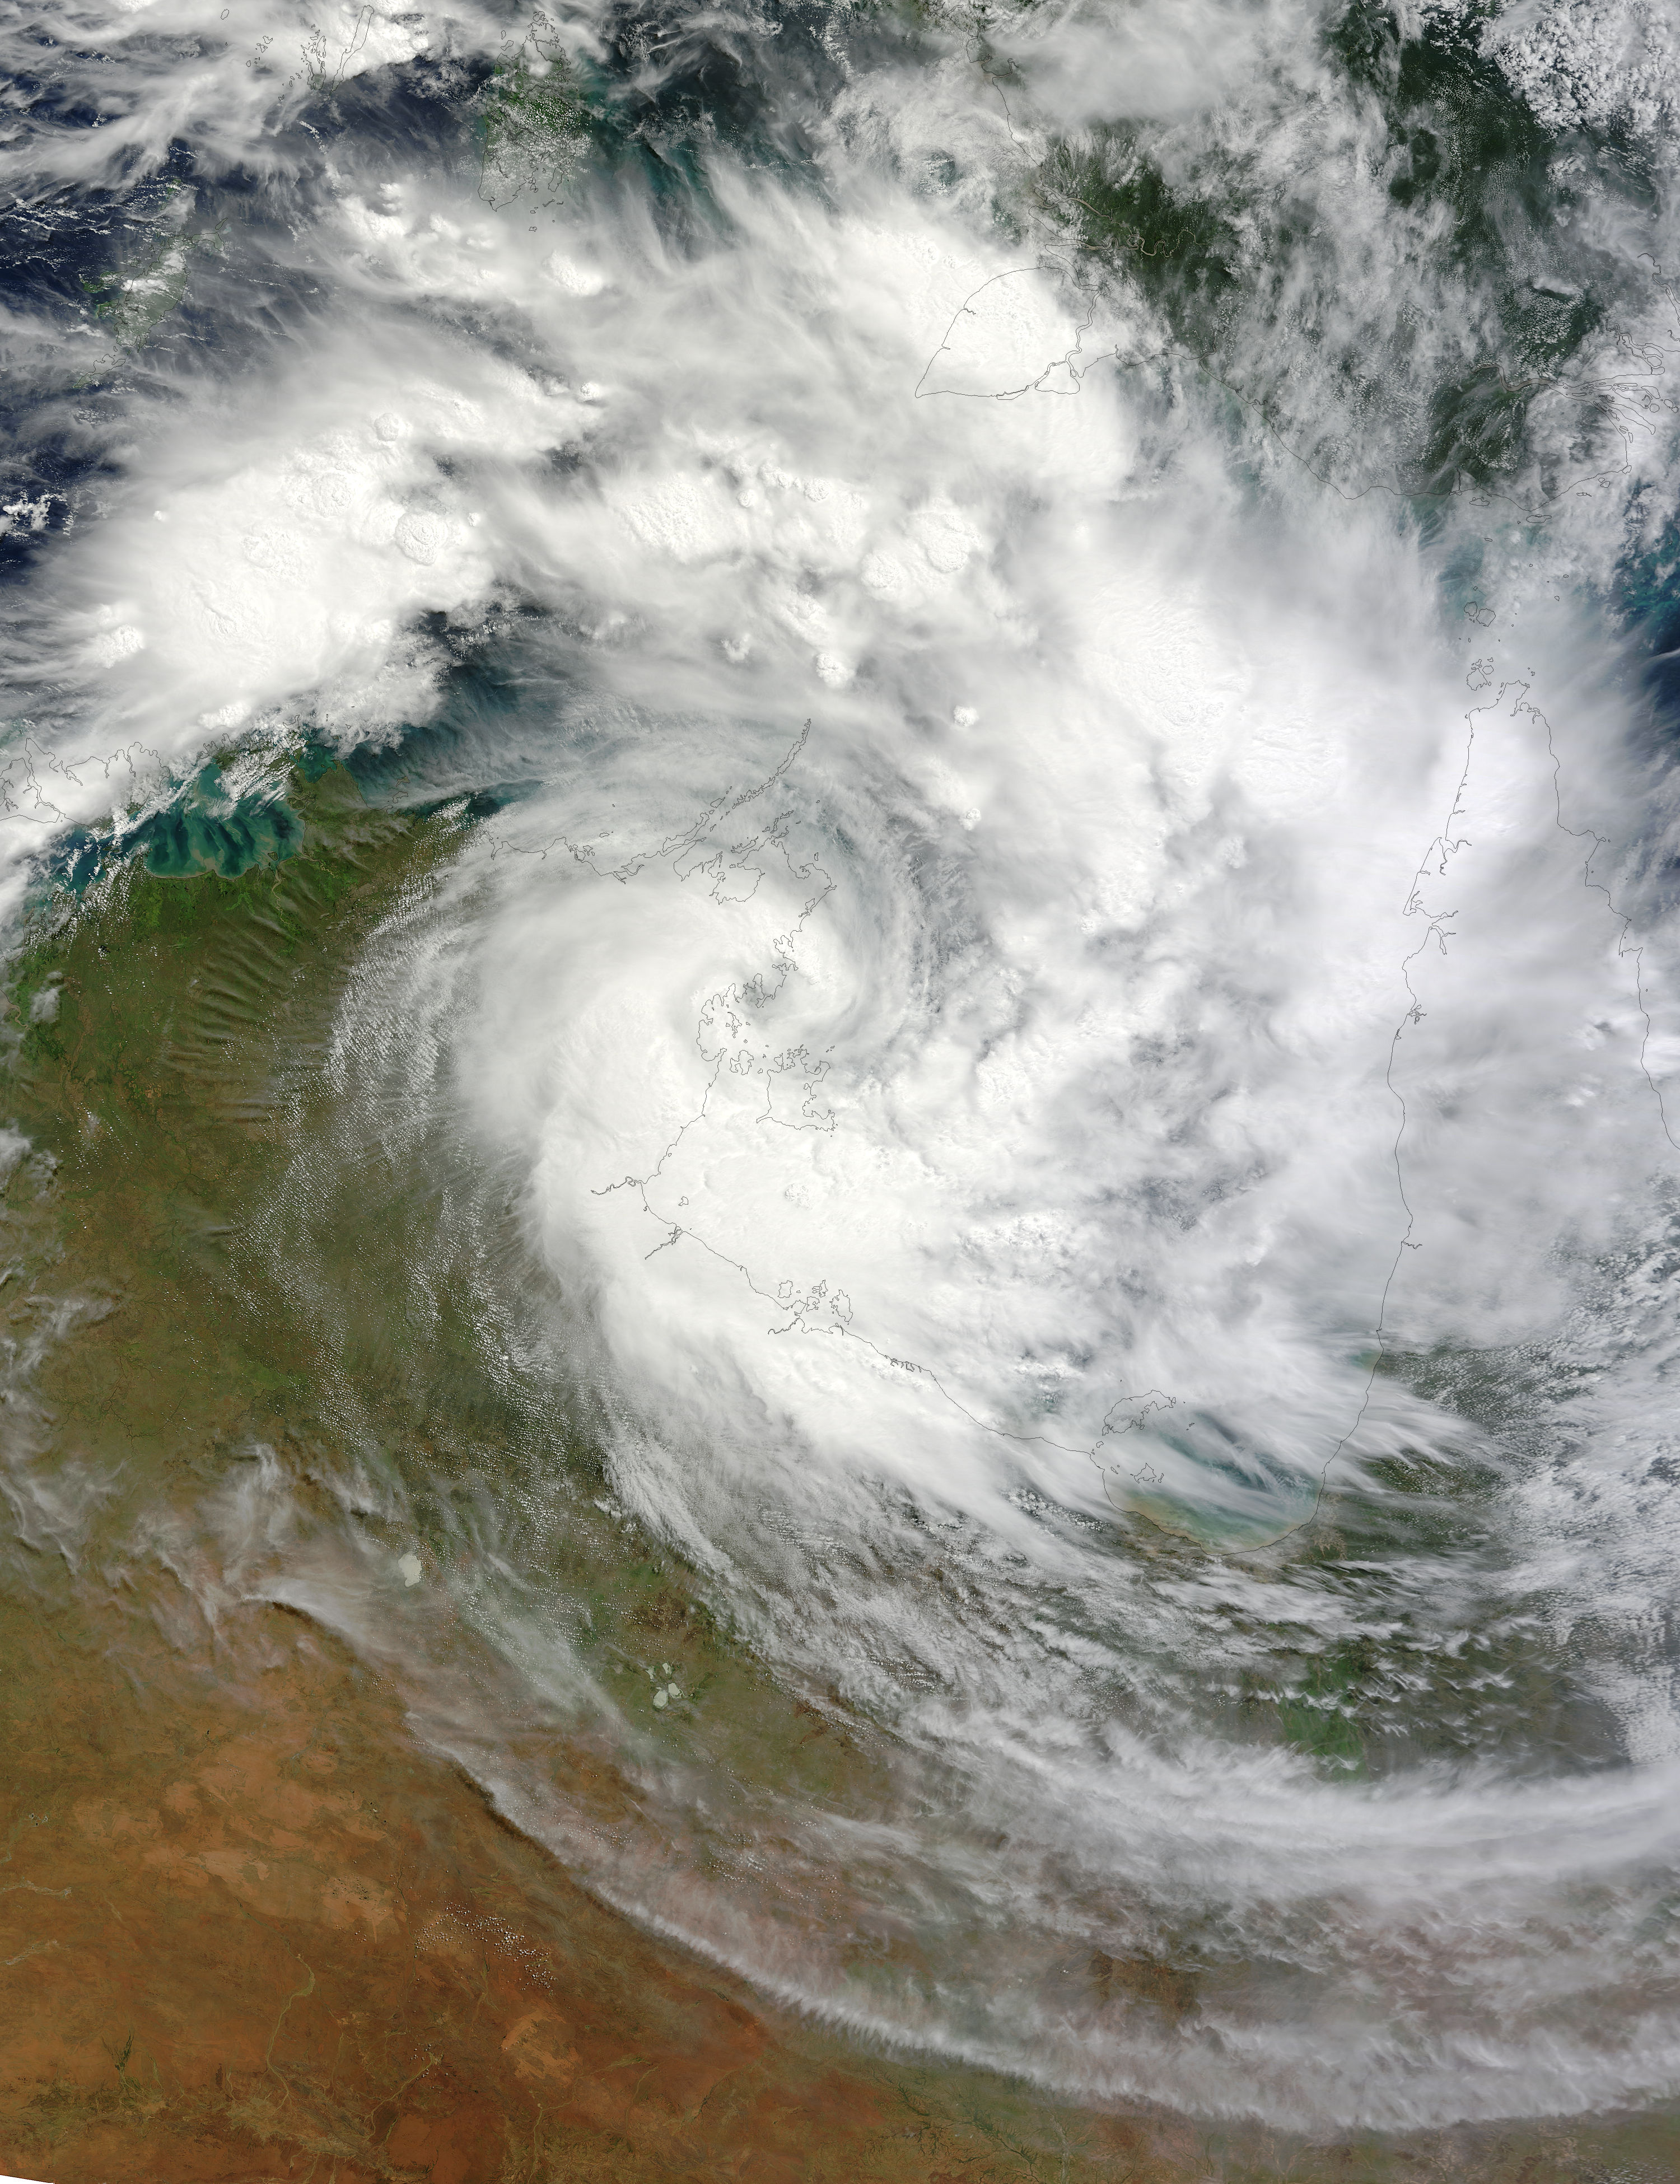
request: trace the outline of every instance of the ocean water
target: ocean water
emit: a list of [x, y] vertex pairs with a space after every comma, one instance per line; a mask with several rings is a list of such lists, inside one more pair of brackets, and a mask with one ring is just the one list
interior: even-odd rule
[[1678, 36], [1667, 11], [1637, 4], [604, 8], [554, 14], [92, 0], [10, 22], [3, 910], [19, 952], [131, 880], [268, 872], [309, 834], [312, 783], [451, 831], [325, 983], [230, 1247], [253, 1323], [287, 1351], [292, 1433], [250, 1435], [128, 1522], [131, 1568], [173, 1572], [209, 1619], [240, 1600], [281, 1601], [342, 1636], [402, 1689], [415, 1728], [606, 1902], [835, 2026], [1070, 2095], [1323, 2131], [1619, 2111], [1680, 2095], [1680, 1448], [1674, 1422], [1680, 1099], [1675, 906]]

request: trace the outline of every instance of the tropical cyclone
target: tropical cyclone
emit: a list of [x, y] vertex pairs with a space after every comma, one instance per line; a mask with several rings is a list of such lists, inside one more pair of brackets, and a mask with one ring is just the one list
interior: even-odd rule
[[[343, 10], [307, 39], [244, 0], [225, 31], [119, 10], [17, 64], [21, 399], [3, 543], [25, 575], [9, 662], [23, 693], [0, 840], [19, 931], [17, 1051], [42, 1189], [59, 1173], [92, 1234], [167, 1237], [184, 1308], [120, 1368], [138, 1388], [173, 1388], [190, 1335], [222, 1424], [164, 1458], [84, 1581], [181, 1588], [185, 1627], [262, 1600], [331, 1630], [398, 1687], [421, 1732], [604, 1898], [792, 2008], [1076, 2097], [1345, 2131], [1672, 2100], [1676, 1676], [1664, 1599], [1672, 1564], [1672, 808], [1662, 686], [1622, 673], [1634, 631], [1672, 650], [1672, 176], [1645, 94], [1544, 100], [1560, 11], [1501, 36], [1466, 10], [865, 15], [653, 10], [507, 24]], [[22, 1515], [76, 1541], [111, 1483], [54, 1443], [43, 1409], [14, 1469]], [[497, 2048], [521, 2086], [565, 2078], [571, 2048], [533, 2001]], [[193, 1163], [239, 1182], [213, 1217]]]

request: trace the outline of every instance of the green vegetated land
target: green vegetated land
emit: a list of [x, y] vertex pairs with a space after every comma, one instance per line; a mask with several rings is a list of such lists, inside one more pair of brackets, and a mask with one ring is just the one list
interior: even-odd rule
[[11, 1224], [35, 1242], [34, 1289], [90, 1284], [104, 1301], [103, 1317], [72, 1346], [79, 1384], [108, 1377], [108, 1404], [126, 1441], [136, 1433], [178, 1448], [248, 1416], [253, 1426], [270, 1415], [273, 1390], [300, 1378], [306, 1362], [235, 1274], [231, 1250], [244, 1213], [284, 1143], [288, 1118], [319, 1058], [345, 964], [390, 893], [453, 846], [448, 822], [370, 812], [348, 776], [337, 769], [312, 782], [297, 771], [286, 799], [218, 814], [187, 800], [144, 828], [132, 854], [84, 890], [49, 902], [11, 970], [14, 1124], [31, 1142], [7, 1196]]
[[588, 114], [577, 70], [555, 34], [554, 25], [538, 10], [525, 38], [503, 53], [480, 96], [482, 156], [480, 190], [486, 202], [497, 208], [522, 201], [538, 205], [554, 203], [581, 163], [588, 148]]
[[[1235, 397], [1301, 460], [1342, 491], [1389, 490], [1426, 513], [1459, 493], [1516, 496], [1536, 509], [1610, 451], [1617, 402], [1639, 398], [1640, 359], [1604, 337], [1610, 306], [1627, 300], [1631, 275], [1573, 223], [1588, 181], [1640, 220], [1654, 202], [1639, 153], [1616, 127], [1548, 129], [1486, 48], [1494, 8], [1405, 13], [1381, 0], [1353, 0], [1327, 20], [1322, 51], [1350, 114], [1363, 116], [1362, 152], [1388, 208], [1382, 247], [1398, 253], [1385, 276], [1326, 231], [1322, 202], [1265, 173], [1252, 146], [1201, 144], [1170, 125], [1115, 120], [1055, 142], [1034, 177], [1033, 197], [1098, 263], [1114, 268], [1153, 306], [1178, 354]], [[1551, 402], [1544, 447], [1533, 429], [1543, 398]], [[1316, 376], [1299, 376], [1304, 345]]]

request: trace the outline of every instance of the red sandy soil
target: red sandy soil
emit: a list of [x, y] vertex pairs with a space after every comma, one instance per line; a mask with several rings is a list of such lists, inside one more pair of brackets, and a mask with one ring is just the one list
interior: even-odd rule
[[414, 1747], [394, 1697], [298, 1617], [263, 1607], [221, 1635], [214, 1660], [187, 1661], [127, 1623], [119, 1648], [46, 1614], [6, 1632], [10, 1711], [0, 1858], [0, 2166], [64, 2184], [218, 2184], [275, 2176], [331, 2184], [399, 2178], [442, 2184], [586, 2184], [586, 2180], [915, 2180], [915, 2184], [1237, 2184], [1237, 2179], [1477, 2179], [1477, 2184], [1658, 2184], [1680, 2175], [1680, 2130], [1658, 2119], [1612, 2131], [1449, 2134], [1404, 2145], [1293, 2146], [1261, 2134], [1210, 2132], [1165, 2115], [1096, 2116], [1054, 2108], [1004, 2082], [865, 2056], [772, 2016], [726, 1978], [644, 1936], [572, 1885], [546, 1854], [503, 1824], [456, 1771]]

